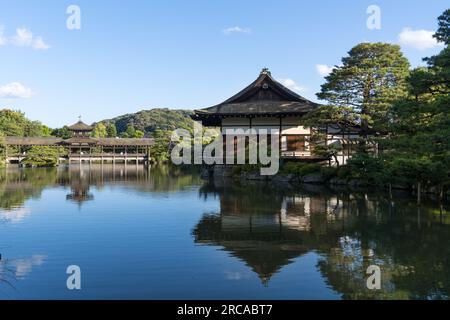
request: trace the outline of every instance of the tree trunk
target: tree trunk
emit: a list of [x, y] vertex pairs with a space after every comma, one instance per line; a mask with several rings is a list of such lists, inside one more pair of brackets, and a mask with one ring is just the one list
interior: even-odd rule
[[334, 158], [337, 166], [339, 169], [340, 165], [340, 164], [338, 160], [338, 156], [337, 155], [333, 155]]

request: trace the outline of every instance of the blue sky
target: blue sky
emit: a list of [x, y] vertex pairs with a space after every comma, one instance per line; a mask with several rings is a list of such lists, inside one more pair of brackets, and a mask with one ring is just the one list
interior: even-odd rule
[[[217, 104], [234, 94], [255, 79], [263, 67], [269, 67], [273, 76], [308, 98], [316, 100], [315, 95], [324, 80], [318, 69], [318, 64], [330, 67], [337, 64], [350, 48], [360, 42], [383, 42], [400, 43], [403, 51], [413, 66], [421, 65], [421, 58], [439, 52], [442, 48], [428, 37], [436, 28], [436, 19], [449, 5], [445, 0], [411, 1], [400, 0], [392, 1], [333, 1], [329, 0], [299, 1], [194, 0], [170, 1], [112, 1], [100, 0], [62, 1], [48, 0], [32, 1], [18, 0], [10, 1], [0, 0], [0, 107], [23, 110], [29, 118], [56, 127], [75, 122], [79, 114], [88, 123], [123, 114], [156, 107], [195, 109]], [[73, 3], [81, 8], [81, 30], [68, 30], [66, 9]], [[381, 11], [381, 30], [369, 30], [365, 24], [369, 16], [366, 12], [369, 5], [378, 5]]]

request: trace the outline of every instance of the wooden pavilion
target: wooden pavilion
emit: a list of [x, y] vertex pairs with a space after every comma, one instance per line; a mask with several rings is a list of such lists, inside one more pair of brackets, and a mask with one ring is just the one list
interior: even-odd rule
[[80, 121], [68, 127], [73, 135], [68, 139], [53, 137], [5, 137], [6, 150], [13, 150], [13, 152], [8, 152], [6, 158], [8, 163], [20, 163], [26, 156], [29, 149], [34, 146], [41, 146], [62, 147], [65, 152], [59, 156], [59, 160], [65, 160], [69, 162], [110, 162], [114, 163], [121, 162], [149, 163], [150, 157], [150, 148], [153, 144], [153, 139], [149, 138], [95, 138], [90, 136], [94, 128]]
[[303, 118], [306, 114], [321, 106], [305, 98], [292, 91], [274, 79], [268, 69], [264, 68], [256, 80], [241, 91], [218, 105], [194, 111], [193, 120], [200, 121], [206, 126], [220, 127], [223, 135], [226, 129], [279, 129], [280, 158], [307, 161], [321, 161], [328, 160], [332, 163], [334, 159], [325, 159], [314, 155], [314, 144], [310, 139], [315, 130], [321, 132], [325, 135], [324, 144], [339, 143], [343, 146], [338, 158], [340, 163], [345, 163], [352, 153], [351, 146], [359, 136], [359, 128], [343, 128], [337, 125], [330, 125], [326, 127], [311, 128], [303, 125]]

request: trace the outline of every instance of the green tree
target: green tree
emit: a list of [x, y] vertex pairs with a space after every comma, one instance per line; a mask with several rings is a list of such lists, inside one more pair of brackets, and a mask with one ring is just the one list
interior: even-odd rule
[[107, 128], [102, 122], [98, 122], [100, 123], [95, 124], [94, 128], [92, 132], [92, 137], [99, 138], [104, 138], [108, 136]]
[[149, 110], [143, 110], [139, 112], [124, 115], [108, 120], [104, 120], [104, 122], [115, 124], [116, 128], [119, 133], [122, 133], [126, 131], [128, 126], [132, 125], [136, 130], [140, 130], [146, 133], [150, 133], [158, 129], [170, 131], [180, 128], [192, 130], [193, 124], [193, 120], [189, 117], [192, 115], [192, 111], [188, 110], [176, 110], [164, 108], [157, 108]]
[[133, 125], [128, 125], [126, 131], [121, 133], [121, 137], [126, 138], [133, 138], [135, 135], [136, 131]]
[[52, 135], [52, 131], [54, 131], [49, 127], [45, 125], [40, 126], [42, 127], [42, 135], [48, 137]]
[[113, 138], [117, 137], [117, 131], [116, 127], [114, 123], [108, 123], [106, 127], [107, 135], [107, 137]]
[[19, 111], [15, 111], [7, 109], [0, 110], [0, 129], [5, 136], [25, 136], [25, 128], [28, 122], [23, 113]]
[[136, 130], [134, 136], [134, 138], [143, 138], [145, 134], [144, 132], [140, 130]]
[[63, 126], [65, 127], [59, 128], [52, 130], [51, 135], [54, 136], [59, 137], [65, 139], [71, 138], [72, 134], [68, 128], [67, 126]]
[[151, 148], [151, 153], [152, 157], [156, 159], [158, 161], [166, 161], [170, 159], [169, 149], [170, 143], [171, 132], [163, 130], [155, 130], [152, 135], [154, 139], [154, 144]]
[[[450, 163], [450, 120], [450, 52], [448, 44], [437, 56], [423, 59], [427, 62], [427, 67], [414, 70], [408, 79], [409, 87], [409, 96], [398, 101], [392, 108], [392, 114], [393, 124], [389, 139], [382, 141], [384, 153], [388, 166], [396, 168], [408, 168], [412, 174], [408, 175], [399, 169], [393, 173], [398, 179], [407, 176], [410, 183], [432, 184], [440, 186], [442, 195], [443, 189], [449, 185]], [[436, 34], [436, 38], [445, 40], [445, 25], [442, 21], [446, 19], [448, 28], [448, 10], [439, 19], [440, 27]]]
[[27, 121], [25, 125], [24, 131], [24, 135], [30, 137], [40, 137], [45, 135], [44, 132], [44, 127], [40, 122], [36, 121]]
[[58, 148], [54, 147], [46, 146], [33, 146], [27, 151], [26, 156], [22, 162], [24, 165], [28, 166], [43, 167], [47, 167], [56, 166], [58, 162]]
[[450, 41], [450, 9], [446, 9], [442, 15], [438, 17], [438, 29], [434, 35], [435, 38], [439, 41], [443, 42], [447, 45], [449, 45]]
[[136, 131], [133, 125], [129, 125], [126, 130], [126, 133], [128, 137], [134, 137]]
[[48, 136], [50, 132], [49, 128], [43, 125], [38, 121], [31, 121], [25, 117], [24, 113], [17, 111], [6, 109], [2, 109], [4, 110], [0, 110], [0, 131], [6, 136], [27, 136], [31, 137]]
[[386, 129], [386, 124], [389, 123], [388, 112], [391, 105], [395, 100], [406, 95], [406, 78], [409, 72], [409, 62], [402, 54], [399, 46], [385, 43], [361, 43], [351, 49], [346, 57], [342, 58], [342, 66], [337, 66], [326, 78], [326, 83], [322, 85], [321, 92], [316, 95], [320, 98], [327, 101], [332, 105], [342, 109], [344, 115], [349, 112], [349, 107], [355, 113], [351, 116], [357, 118], [361, 125], [363, 130], [367, 132], [369, 126], [379, 129]]
[[316, 133], [311, 136], [310, 141], [314, 146], [312, 153], [316, 156], [329, 159], [333, 158], [335, 162], [338, 167], [340, 166], [338, 155], [343, 149], [343, 145], [339, 142], [335, 142], [328, 144], [325, 143], [326, 139], [326, 134], [320, 133]]

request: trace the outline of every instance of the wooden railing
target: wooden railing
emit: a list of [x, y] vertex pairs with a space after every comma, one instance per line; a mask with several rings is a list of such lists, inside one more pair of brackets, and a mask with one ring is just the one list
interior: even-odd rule
[[309, 151], [282, 151], [281, 153], [281, 157], [284, 158], [308, 158], [312, 156], [312, 153]]
[[116, 153], [84, 153], [82, 154], [78, 153], [72, 153], [67, 156], [70, 158], [85, 158], [94, 157], [98, 158], [103, 157], [109, 157], [124, 158], [126, 157], [131, 158], [135, 158], [137, 157], [142, 158], [147, 157], [147, 153], [122, 153], [124, 154]]

